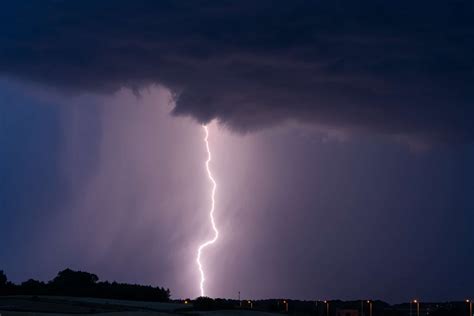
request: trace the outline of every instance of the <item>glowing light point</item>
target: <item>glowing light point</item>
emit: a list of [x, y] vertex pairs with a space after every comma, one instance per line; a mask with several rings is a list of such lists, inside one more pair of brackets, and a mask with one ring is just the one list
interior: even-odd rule
[[209, 165], [211, 161], [211, 154], [208, 140], [209, 136], [209, 132], [207, 126], [204, 125], [203, 128], [205, 132], [205, 136], [204, 141], [206, 145], [206, 149], [208, 154], [208, 158], [205, 164], [206, 169], [209, 179], [212, 184], [211, 201], [211, 206], [209, 214], [212, 227], [214, 231], [214, 237], [200, 245], [198, 249], [197, 255], [196, 262], [198, 266], [200, 274], [200, 292], [201, 296], [205, 296], [204, 284], [205, 282], [205, 276], [203, 268], [201, 261], [201, 256], [204, 249], [209, 246], [213, 244], [218, 240], [219, 232], [216, 226], [214, 217], [215, 205], [215, 195], [217, 187], [217, 184], [212, 175]]

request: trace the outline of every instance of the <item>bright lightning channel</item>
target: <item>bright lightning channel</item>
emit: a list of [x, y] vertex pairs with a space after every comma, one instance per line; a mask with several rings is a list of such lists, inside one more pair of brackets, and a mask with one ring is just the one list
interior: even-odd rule
[[204, 140], [208, 154], [208, 158], [205, 164], [209, 180], [212, 184], [211, 201], [211, 206], [209, 214], [212, 227], [214, 231], [214, 237], [200, 245], [198, 249], [197, 255], [196, 262], [198, 266], [200, 274], [200, 290], [201, 296], [205, 296], [204, 284], [205, 282], [205, 275], [201, 261], [201, 256], [204, 249], [209, 246], [213, 244], [217, 241], [219, 234], [215, 221], [214, 217], [215, 205], [215, 196], [217, 185], [215, 180], [212, 175], [209, 165], [211, 161], [211, 153], [208, 139], [209, 137], [209, 132], [207, 126], [203, 125], [203, 128], [205, 132], [205, 136]]

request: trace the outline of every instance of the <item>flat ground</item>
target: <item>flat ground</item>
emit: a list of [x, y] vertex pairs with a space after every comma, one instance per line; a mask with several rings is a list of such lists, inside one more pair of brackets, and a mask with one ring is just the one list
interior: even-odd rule
[[265, 312], [258, 311], [244, 310], [220, 310], [218, 311], [194, 312], [192, 312], [196, 315], [209, 316], [281, 316], [281, 314], [277, 314]]
[[64, 297], [38, 296], [40, 297], [24, 296], [8, 296], [6, 297], [0, 297], [0, 312], [1, 316], [45, 316], [52, 315], [56, 316], [65, 315], [87, 315], [100, 313], [102, 315], [119, 315], [123, 316], [134, 315], [170, 315], [174, 312], [181, 309], [186, 309], [187, 305], [167, 303], [128, 301], [104, 299], [86, 298]]
[[27, 296], [8, 296], [6, 297], [0, 297], [0, 316], [60, 316], [64, 315], [87, 316], [94, 314], [100, 314], [96, 316], [222, 316], [274, 316], [278, 314], [244, 310], [228, 310], [204, 312], [188, 310], [193, 306], [181, 304], [133, 301], [89, 298], [65, 297], [41, 296], [37, 297]]

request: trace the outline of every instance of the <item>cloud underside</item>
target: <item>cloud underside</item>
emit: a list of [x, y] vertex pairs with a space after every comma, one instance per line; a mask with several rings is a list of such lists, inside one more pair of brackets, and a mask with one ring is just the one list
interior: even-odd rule
[[0, 14], [0, 75], [53, 86], [66, 91], [110, 93], [124, 87], [139, 89], [151, 84], [160, 84], [172, 90], [176, 101], [175, 114], [190, 116], [203, 123], [215, 119], [235, 130], [246, 132], [291, 121], [295, 121], [363, 132], [406, 136], [436, 141], [469, 142], [474, 138], [473, 115], [474, 88], [474, 11], [472, 2], [420, 1], [415, 4], [405, 1], [370, 1], [363, 4], [350, 1], [336, 1], [329, 3], [302, 1], [199, 1], [184, 3], [173, 1], [41, 1], [25, 1], [7, 5]]

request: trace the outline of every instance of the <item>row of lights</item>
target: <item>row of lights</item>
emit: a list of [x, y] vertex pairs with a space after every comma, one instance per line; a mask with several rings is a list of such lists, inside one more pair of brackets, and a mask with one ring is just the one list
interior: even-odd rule
[[[410, 304], [410, 316], [412, 315], [412, 303], [416, 304], [417, 312], [417, 316], [419, 316], [420, 310], [420, 302], [416, 299], [414, 299]], [[471, 300], [467, 299], [466, 300], [465, 302], [469, 305], [469, 316], [473, 316], [473, 305]], [[369, 316], [372, 316], [372, 301], [368, 300], [366, 301], [365, 301], [369, 306]], [[326, 315], [329, 316], [329, 301], [325, 300], [324, 299], [324, 304], [326, 304]], [[283, 303], [285, 308], [285, 312], [288, 312], [288, 301], [284, 300]], [[247, 300], [248, 305], [249, 303], [251, 310], [253, 307], [253, 302], [249, 300]], [[362, 301], [361, 302], [361, 314], [363, 314], [364, 301]], [[184, 304], [189, 304], [188, 300], [185, 300]]]
[[[412, 303], [417, 305], [417, 316], [420, 316], [420, 302], [416, 299], [414, 299], [410, 304], [410, 316], [412, 315], [411, 306], [412, 308]], [[473, 313], [473, 304], [471, 300], [467, 299], [466, 300], [467, 305], [468, 303], [469, 309], [469, 316], [474, 316]], [[366, 303], [369, 304], [369, 316], [372, 316], [372, 301], [368, 300], [367, 299]], [[324, 304], [326, 304], [326, 315], [329, 316], [329, 301], [325, 300], [324, 299]], [[364, 301], [361, 301], [361, 314], [363, 314], [364, 305]]]
[[[369, 306], [369, 316], [372, 316], [372, 304], [373, 302], [369, 300], [365, 301]], [[326, 315], [329, 316], [329, 301], [325, 300], [324, 299], [323, 303], [326, 304]], [[363, 314], [364, 301], [362, 300], [361, 303], [361, 314]]]
[[[415, 304], [416, 304], [417, 314], [417, 316], [419, 316], [420, 310], [419, 305], [420, 307], [420, 302], [416, 299], [414, 299], [410, 304], [410, 316], [412, 313], [412, 309], [411, 311], [412, 303]], [[470, 299], [466, 299], [465, 301], [468, 305], [469, 309], [469, 316], [473, 316], [472, 301]]]

